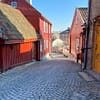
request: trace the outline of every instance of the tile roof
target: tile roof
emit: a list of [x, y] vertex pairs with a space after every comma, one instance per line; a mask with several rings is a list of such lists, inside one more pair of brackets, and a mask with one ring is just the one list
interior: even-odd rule
[[80, 13], [81, 16], [84, 22], [86, 22], [88, 14], [88, 9], [86, 8], [77, 8]]
[[15, 9], [12, 7], [8, 5], [1, 3], [0, 4], [0, 31], [2, 35], [3, 40], [4, 39], [11, 40], [20, 39], [18, 40], [23, 39], [37, 39], [38, 37], [36, 32], [32, 25], [30, 24], [24, 16], [19, 10]]
[[67, 29], [59, 33], [62, 34], [69, 34], [69, 31], [71, 30]]

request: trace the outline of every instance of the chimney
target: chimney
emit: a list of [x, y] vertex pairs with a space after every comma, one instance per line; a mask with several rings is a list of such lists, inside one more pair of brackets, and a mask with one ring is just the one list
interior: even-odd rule
[[25, 0], [31, 5], [32, 5], [32, 0]]

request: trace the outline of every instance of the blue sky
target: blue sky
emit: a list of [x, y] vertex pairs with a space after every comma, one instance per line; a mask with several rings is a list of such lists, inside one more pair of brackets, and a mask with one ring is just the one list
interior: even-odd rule
[[33, 2], [32, 2], [34, 7], [40, 12], [41, 12], [43, 16], [44, 16], [53, 24], [52, 29], [52, 31], [61, 31], [67, 28], [68, 27], [72, 26], [71, 25], [74, 14], [75, 8], [82, 7], [87, 7], [88, 5], [88, 0], [33, 0]]

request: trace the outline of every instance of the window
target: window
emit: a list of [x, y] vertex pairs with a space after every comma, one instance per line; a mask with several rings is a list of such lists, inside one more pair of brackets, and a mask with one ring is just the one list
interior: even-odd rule
[[13, 1], [12, 3], [11, 1], [11, 6], [15, 8], [17, 7], [17, 2]]
[[44, 40], [44, 50], [48, 48], [48, 40]]
[[45, 25], [45, 20], [44, 22], [44, 33], [46, 29], [45, 28], [46, 28]]
[[49, 23], [49, 33], [51, 33], [51, 27]]
[[48, 48], [48, 40], [46, 40], [46, 48]]
[[48, 33], [49, 27], [48, 23], [44, 21], [44, 32]]
[[42, 44], [43, 46], [42, 41], [40, 41], [40, 52], [44, 51], [43, 50]]
[[77, 39], [76, 37], [76, 50], [79, 50], [79, 42], [80, 42], [78, 37]]
[[76, 16], [76, 23], [74, 24], [78, 25], [78, 16]]

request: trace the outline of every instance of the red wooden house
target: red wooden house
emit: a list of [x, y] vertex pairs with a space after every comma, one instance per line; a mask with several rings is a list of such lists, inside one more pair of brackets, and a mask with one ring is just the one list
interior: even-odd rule
[[79, 59], [79, 57], [82, 61], [83, 60], [82, 57], [82, 53], [85, 43], [84, 44], [85, 40], [85, 30], [84, 26], [86, 22], [87, 16], [87, 8], [77, 8], [75, 11], [75, 12], [72, 24], [70, 31], [70, 53], [72, 53], [75, 57], [75, 58]]
[[31, 61], [35, 59], [36, 59], [36, 54], [37, 54], [36, 52], [38, 48], [36, 48], [37, 46], [38, 37], [36, 32], [32, 25], [31, 25], [19, 10], [15, 9], [12, 7], [6, 4], [0, 3], [0, 71], [4, 71], [17, 65], [23, 64]]
[[50, 52], [51, 52], [51, 30], [52, 24], [43, 16], [42, 15], [42, 14], [33, 7], [32, 8], [31, 2], [32, 4], [32, 0], [2, 0], [3, 3], [6, 3], [14, 7], [15, 8], [19, 9], [27, 19], [32, 25], [35, 29], [37, 33], [40, 38], [38, 42], [37, 41], [38, 47], [39, 48], [37, 60], [39, 60], [40, 57], [40, 60], [43, 56]]

